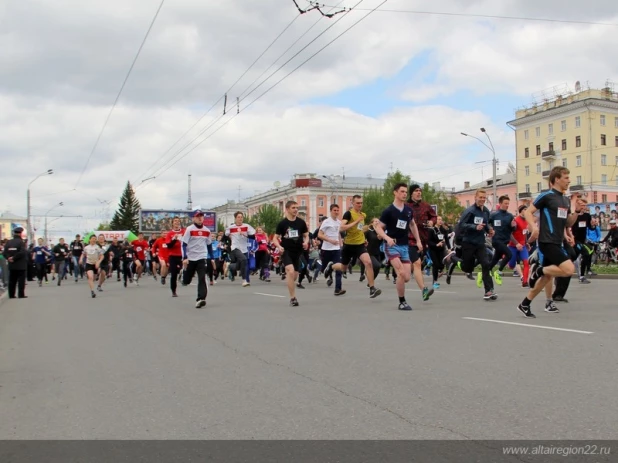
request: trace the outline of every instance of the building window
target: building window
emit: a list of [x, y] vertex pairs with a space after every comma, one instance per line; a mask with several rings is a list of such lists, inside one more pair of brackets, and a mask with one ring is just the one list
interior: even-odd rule
[[567, 140], [565, 139], [562, 140], [562, 144], [561, 149], [564, 150], [562, 151], [567, 150]]
[[607, 202], [608, 198], [607, 199], [607, 194], [602, 194], [602, 202], [605, 203]]
[[606, 166], [607, 164], [607, 155], [603, 154], [601, 156], [601, 164], [602, 166]]
[[553, 151], [554, 149], [554, 144], [553, 142], [549, 142], [549, 151]]
[[528, 176], [529, 176], [530, 172], [529, 166], [527, 164], [525, 167], [525, 175]]
[[536, 173], [540, 173], [542, 172], [541, 168], [541, 164], [539, 163], [537, 163], [536, 166]]
[[618, 166], [618, 156], [616, 156], [615, 159], [615, 165]]
[[541, 182], [537, 182], [537, 192], [540, 192], [542, 188], [542, 186]]
[[566, 131], [566, 120], [562, 120], [564, 121], [561, 121], [561, 131]]
[[529, 158], [529, 148], [525, 148], [525, 150], [524, 154], [525, 158]]
[[303, 199], [301, 201], [301, 206], [306, 207], [306, 201], [307, 200]]
[[[603, 185], [607, 185], [607, 176], [606, 174], [602, 174], [601, 177], [601, 182]], [[604, 200], [603, 202], [605, 202]]]
[[526, 193], [530, 193], [530, 186], [531, 185], [527, 184], [525, 186], [525, 191]]
[[540, 137], [540, 127], [536, 127], [535, 129], [535, 133], [536, 137]]
[[466, 207], [470, 207], [470, 200], [466, 200]]
[[541, 155], [541, 147], [540, 145], [536, 145], [536, 155], [539, 156]]
[[618, 147], [618, 136], [616, 136], [615, 139], [615, 146]]
[[605, 134], [601, 134], [601, 145], [605, 146], [606, 144], [606, 136]]
[[581, 120], [580, 116], [576, 116], [575, 119], [575, 127], [577, 128], [581, 127]]
[[[525, 140], [528, 140], [529, 138], [529, 130], [525, 130], [524, 132], [524, 136]], [[617, 119], [618, 121], [618, 118]]]
[[576, 179], [576, 184], [578, 185], [582, 185], [582, 176], [577, 176]]
[[566, 158], [562, 160], [562, 166], [566, 168], [567, 166], [567, 160]]
[[615, 128], [618, 128], [618, 117], [615, 117]]
[[600, 115], [600, 124], [601, 126], [605, 126], [606, 124], [606, 119], [605, 115]]
[[581, 167], [582, 165], [582, 159], [581, 155], [577, 155], [576, 158], [576, 167]]
[[324, 198], [319, 198], [319, 207], [324, 207]]
[[581, 147], [581, 136], [576, 136], [576, 147]]
[[550, 123], [548, 126], [549, 135], [553, 135], [553, 123]]

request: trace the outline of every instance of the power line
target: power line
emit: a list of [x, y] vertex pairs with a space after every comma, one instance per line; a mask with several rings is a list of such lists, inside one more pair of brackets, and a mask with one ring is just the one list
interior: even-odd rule
[[[283, 81], [303, 66], [330, 45], [377, 10], [380, 6], [384, 5], [388, 0], [383, 0], [380, 4], [371, 10], [370, 12], [354, 23], [308, 58], [287, 74], [270, 87], [236, 114], [235, 114], [221, 125], [213, 132], [194, 146], [182, 156], [173, 163], [167, 167], [158, 175], [160, 175], [168, 170], [198, 147], [204, 142], [210, 138], [242, 112], [248, 109], [256, 102], [268, 93]], [[348, 10], [343, 17], [357, 6], [355, 6]], [[365, 0], [361, 0], [356, 4], [358, 5]]]
[[142, 174], [136, 179], [147, 177], [149, 173], [163, 157], [169, 153], [175, 146], [215, 108], [240, 81], [257, 63], [272, 47], [294, 23], [301, 15], [296, 15], [280, 33], [275, 38], [260, 54], [253, 62], [237, 79], [211, 107], [178, 139]]
[[[378, 12], [389, 13], [415, 14], [422, 15], [451, 16], [456, 17], [466, 17], [492, 19], [494, 19], [546, 22], [557, 23], [565, 23], [589, 25], [611, 26], [616, 27], [618, 23], [604, 23], [592, 21], [572, 20], [548, 18], [523, 17], [503, 15], [494, 15], [465, 13], [439, 12], [416, 10], [383, 9]], [[368, 8], [354, 8], [358, 11], [368, 11]], [[329, 5], [320, 5], [323, 7], [329, 7]]]
[[150, 24], [142, 42], [123, 82], [120, 89], [108, 114], [101, 130], [90, 153], [75, 185], [76, 189], [83, 176], [96, 149], [114, 110], [117, 104], [125, 86], [140, 55], [145, 43], [156, 20], [163, 5], [165, 0], [162, 0]]
[[[225, 114], [223, 114], [209, 124], [196, 136], [182, 148], [178, 151], [155, 172], [155, 177], [160, 175], [165, 172], [192, 151], [235, 117], [254, 103], [282, 81], [315, 56], [343, 34], [341, 34], [305, 61], [291, 72], [278, 81], [274, 86], [270, 88], [242, 110], [238, 109], [237, 113], [217, 129], [213, 133], [193, 147], [177, 160], [168, 166], [165, 165], [171, 162], [187, 148], [225, 116]], [[257, 86], [239, 100], [238, 104], [246, 99], [283, 68], [324, 34], [333, 27], [349, 13], [352, 9], [349, 9], [338, 19], [296, 53], [267, 77]], [[361, 0], [356, 4], [358, 5], [365, 0]], [[358, 24], [364, 17], [358, 21], [354, 25]], [[383, 4], [388, 0], [384, 0]], [[369, 16], [371, 12], [365, 16]], [[348, 28], [344, 33], [350, 29]]]

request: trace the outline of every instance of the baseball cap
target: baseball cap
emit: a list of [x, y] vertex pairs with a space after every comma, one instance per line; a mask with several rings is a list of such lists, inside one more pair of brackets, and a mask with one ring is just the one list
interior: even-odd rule
[[613, 219], [609, 221], [609, 224], [615, 225], [617, 223], [616, 220]]
[[193, 217], [202, 216], [204, 216], [204, 212], [200, 209], [196, 209], [193, 214]]
[[17, 227], [13, 230], [13, 234], [15, 235], [19, 234], [20, 236], [23, 232], [25, 230], [21, 227]]

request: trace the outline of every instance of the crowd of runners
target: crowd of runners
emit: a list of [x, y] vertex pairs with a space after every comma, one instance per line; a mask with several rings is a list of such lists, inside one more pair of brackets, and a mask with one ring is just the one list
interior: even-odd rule
[[[383, 270], [386, 281], [392, 280], [396, 288], [398, 310], [413, 310], [405, 296], [406, 283], [413, 279], [420, 290], [422, 300], [427, 301], [439, 287], [442, 277], [449, 285], [456, 268], [483, 290], [483, 300], [493, 301], [499, 298], [495, 287], [502, 285], [503, 272], [507, 266], [515, 272], [527, 294], [517, 308], [525, 317], [534, 318], [530, 303], [540, 292], [545, 291], [544, 310], [549, 313], [559, 313], [556, 301], [569, 302], [564, 297], [577, 263], [580, 284], [588, 284], [594, 250], [602, 242], [614, 250], [618, 245], [618, 231], [615, 221], [610, 222], [610, 232], [602, 239], [598, 225], [588, 212], [586, 199], [581, 195], [565, 196], [570, 182], [568, 168], [554, 167], [549, 176], [550, 188], [529, 204], [519, 205], [515, 214], [508, 211], [512, 203], [507, 196], [501, 196], [496, 210], [490, 211], [485, 205], [487, 194], [485, 190], [477, 190], [474, 204], [466, 209], [452, 228], [445, 224], [430, 205], [422, 200], [422, 188], [418, 185], [396, 184], [393, 189], [393, 203], [378, 217], [368, 218], [363, 211], [363, 197], [355, 195], [350, 208], [342, 213], [338, 204], [331, 204], [329, 216], [321, 218], [319, 227], [311, 233], [302, 217], [298, 217], [298, 203], [289, 200], [285, 206], [285, 215], [271, 235], [261, 227], [255, 228], [246, 223], [242, 212], [235, 213], [235, 222], [224, 231], [214, 232], [204, 225], [204, 213], [200, 210], [194, 211], [192, 224], [184, 228], [178, 218], [172, 221], [171, 228], [147, 239], [141, 233], [136, 240], [106, 242], [104, 235], [92, 235], [85, 244], [78, 234], [70, 244], [61, 239], [55, 246], [46, 246], [42, 239], [28, 249], [35, 267], [38, 285], [87, 279], [92, 299], [102, 292], [107, 280], [114, 277], [126, 287], [138, 284], [145, 277], [157, 279], [165, 286], [168, 280], [172, 297], [177, 297], [178, 285], [187, 286], [197, 277], [196, 309], [206, 306], [208, 284], [213, 285], [219, 280], [239, 281], [242, 287], [250, 286], [252, 276], [267, 284], [275, 277], [286, 281], [291, 306], [299, 306], [296, 290], [305, 288], [304, 281], [315, 284], [322, 278], [338, 297], [346, 294], [343, 284], [355, 265], [360, 265], [360, 282], [366, 281], [368, 298], [374, 299], [383, 293], [376, 285], [376, 277]], [[4, 254], [10, 263], [18, 256], [10, 246], [5, 246]], [[432, 284], [426, 285], [424, 274], [431, 275]], [[8, 292], [15, 298], [15, 284]], [[475, 278], [473, 273], [479, 265], [480, 269]], [[19, 297], [25, 296], [20, 286]]]

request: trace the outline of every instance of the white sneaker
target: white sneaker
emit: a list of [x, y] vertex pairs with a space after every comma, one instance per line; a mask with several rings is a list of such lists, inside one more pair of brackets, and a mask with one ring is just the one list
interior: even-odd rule
[[242, 287], [245, 287], [250, 286], [250, 283], [246, 281], [243, 280]]

